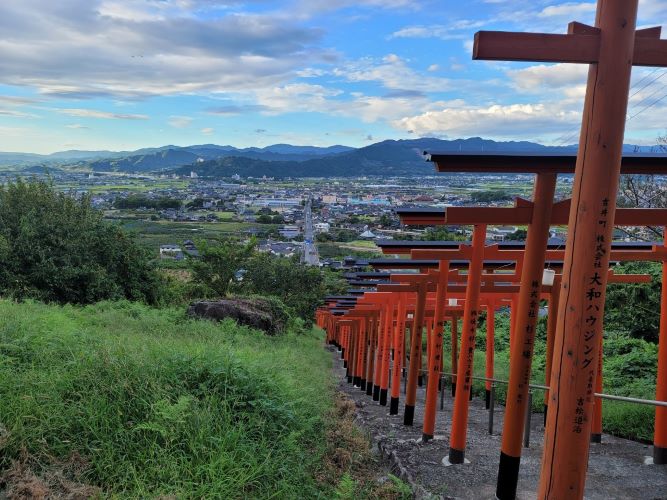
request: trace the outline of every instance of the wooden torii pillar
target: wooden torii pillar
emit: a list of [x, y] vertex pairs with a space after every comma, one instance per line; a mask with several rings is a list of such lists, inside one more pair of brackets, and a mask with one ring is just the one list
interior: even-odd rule
[[403, 362], [405, 346], [406, 299], [408, 298], [402, 293], [398, 293], [397, 321], [393, 346], [394, 352], [394, 362], [390, 385], [391, 389], [390, 404], [390, 415], [398, 415], [400, 392], [400, 381], [401, 371], [403, 367]]
[[369, 333], [366, 339], [368, 345], [365, 353], [364, 370], [361, 376], [360, 385], [361, 390], [369, 395], [373, 395], [373, 388], [378, 387], [377, 391], [379, 394], [379, 383], [383, 354], [384, 350], [385, 324], [389, 306], [390, 295], [369, 291], [368, 293], [362, 292], [363, 296], [359, 297], [355, 309], [352, 310], [351, 314], [361, 315], [371, 320], [370, 324]]
[[[570, 216], [566, 256], [555, 342], [549, 405], [556, 409], [548, 414], [538, 498], [583, 498], [588, 458], [594, 400], [594, 391], [607, 277], [609, 258], [618, 185], [632, 65], [667, 66], [667, 42], [659, 39], [660, 28], [636, 31], [638, 0], [598, 0], [595, 27], [571, 23], [568, 35], [480, 32], [476, 34], [473, 58], [477, 59], [583, 63], [590, 64]], [[520, 459], [502, 454], [499, 476], [517, 476]], [[516, 484], [510, 481], [499, 485], [495, 496], [502, 499], [516, 497]]]

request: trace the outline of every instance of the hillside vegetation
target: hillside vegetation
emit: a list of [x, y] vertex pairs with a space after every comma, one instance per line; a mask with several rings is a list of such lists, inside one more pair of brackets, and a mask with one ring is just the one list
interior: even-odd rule
[[154, 270], [147, 251], [136, 244], [133, 238], [118, 226], [104, 221], [100, 212], [92, 208], [88, 196], [76, 199], [68, 194], [58, 192], [48, 182], [16, 180], [0, 188], [0, 295], [21, 298], [31, 298], [62, 303], [89, 303], [109, 299], [128, 299], [156, 303], [160, 300], [162, 281]]
[[104, 494], [138, 498], [166, 495], [203, 498], [292, 497], [318, 497], [331, 487], [317, 480], [326, 448], [325, 435], [326, 415], [333, 402], [330, 372], [331, 355], [323, 349], [321, 336], [314, 332], [291, 332], [276, 338], [234, 324], [188, 320], [179, 309], [153, 309], [130, 302], [104, 302], [82, 308], [0, 301], [0, 401], [0, 470], [10, 470], [5, 480], [23, 470], [22, 481], [8, 486], [17, 488], [33, 475], [52, 488], [56, 477], [98, 489]]

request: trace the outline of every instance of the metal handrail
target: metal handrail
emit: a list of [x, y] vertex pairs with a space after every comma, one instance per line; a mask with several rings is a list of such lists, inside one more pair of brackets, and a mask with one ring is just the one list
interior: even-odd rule
[[[652, 400], [629, 397], [619, 396], [601, 393], [594, 393], [594, 397], [602, 399], [612, 400], [639, 404], [643, 404], [652, 406], [667, 407], [667, 401]], [[481, 381], [488, 381], [494, 383], [509, 384], [509, 381], [499, 379], [476, 376], [471, 376], [470, 379]], [[529, 384], [529, 388], [544, 390], [549, 390], [551, 387], [537, 384]], [[458, 374], [445, 373], [441, 373], [440, 378], [449, 377], [458, 377]], [[421, 372], [427, 373], [426, 369]]]

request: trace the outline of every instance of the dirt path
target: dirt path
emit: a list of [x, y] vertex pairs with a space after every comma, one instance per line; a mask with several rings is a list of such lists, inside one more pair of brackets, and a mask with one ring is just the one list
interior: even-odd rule
[[[357, 406], [358, 423], [369, 432], [380, 449], [391, 462], [395, 471], [415, 489], [418, 497], [485, 499], [494, 499], [504, 407], [497, 407], [494, 413], [495, 427], [493, 436], [488, 434], [488, 411], [484, 409], [484, 401], [476, 399], [471, 402], [466, 458], [470, 460], [470, 464], [445, 467], [441, 460], [448, 455], [452, 402], [450, 389], [445, 391], [444, 410], [437, 412], [436, 438], [427, 444], [421, 444], [424, 389], [419, 387], [414, 427], [403, 426], [403, 392], [398, 416], [389, 416], [387, 407], [381, 406], [358, 388], [348, 385], [341, 360], [336, 360], [341, 390], [350, 396]], [[651, 446], [603, 434], [602, 444], [591, 444], [586, 492], [586, 498], [591, 500], [628, 499], [667, 499], [667, 466], [644, 465], [644, 459], [651, 455]], [[534, 414], [531, 427], [530, 448], [523, 450], [517, 499], [534, 499], [538, 482], [543, 436], [543, 414]]]

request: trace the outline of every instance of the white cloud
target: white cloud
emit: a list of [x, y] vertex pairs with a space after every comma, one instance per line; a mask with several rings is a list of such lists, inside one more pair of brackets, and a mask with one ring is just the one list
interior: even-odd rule
[[459, 102], [453, 102], [438, 110], [428, 111], [419, 115], [394, 120], [393, 125], [400, 129], [413, 132], [418, 135], [483, 136], [501, 138], [521, 137], [528, 138], [554, 133], [567, 132], [578, 126], [581, 119], [581, 111], [571, 110], [557, 103], [541, 104], [520, 104], [480, 106], [472, 106]]
[[453, 20], [445, 25], [440, 24], [418, 25], [407, 26], [391, 34], [389, 38], [435, 38], [443, 40], [465, 39], [471, 36], [471, 32], [487, 24], [487, 20]]
[[168, 123], [172, 127], [181, 129], [186, 128], [190, 126], [193, 120], [191, 117], [183, 116], [170, 116]]
[[517, 88], [522, 90], [543, 92], [546, 89], [563, 88], [585, 84], [588, 72], [588, 66], [575, 64], [555, 64], [551, 65], [536, 65], [521, 69], [507, 71], [507, 74]]
[[363, 122], [370, 123], [380, 121], [391, 121], [410, 115], [416, 109], [428, 109], [436, 104], [430, 103], [426, 97], [399, 97], [391, 98], [372, 96], [362, 96], [357, 98], [353, 101], [345, 104], [338, 110], [338, 113], [347, 116], [359, 117]]
[[419, 10], [421, 7], [421, 0], [296, 0], [296, 5], [291, 9], [295, 14], [303, 16], [311, 16], [324, 13], [353, 7], [357, 7], [389, 9], [402, 9]]
[[54, 2], [39, 0], [23, 0], [19, 2], [3, 2], [0, 26], [3, 36], [0, 42], [0, 71], [4, 84], [36, 88], [42, 94], [60, 97], [82, 98], [114, 96], [128, 98], [181, 93], [232, 91], [264, 87], [291, 79], [294, 71], [308, 63], [316, 63], [331, 57], [330, 53], [317, 47], [323, 31], [315, 28], [298, 26], [297, 21], [278, 16], [231, 12], [223, 16], [195, 16], [195, 9], [218, 8], [217, 4], [233, 4], [229, 2], [202, 2], [143, 0], [61, 0]]
[[320, 68], [306, 68], [295, 72], [295, 75], [301, 78], [311, 78], [323, 76], [326, 74], [326, 71]]
[[665, 25], [665, 16], [667, 13], [667, 4], [662, 0], [639, 0], [639, 6], [638, 15], [640, 20], [644, 20], [652, 25]]
[[69, 124], [65, 126], [67, 127], [66, 128], [78, 130], [79, 129], [88, 129], [90, 128], [81, 124]]
[[36, 115], [15, 110], [16, 109], [0, 109], [0, 116], [4, 116], [18, 118], [34, 118], [37, 116]]
[[26, 97], [16, 96], [0, 95], [0, 103], [10, 106], [22, 106], [34, 104], [40, 102], [36, 99]]
[[[514, 0], [506, 2], [499, 2], [499, 9], [493, 19], [489, 21], [489, 25], [508, 24], [514, 26], [517, 31], [557, 33], [564, 33], [570, 20], [590, 24], [594, 22], [596, 6], [596, 2], [569, 2], [557, 4], [551, 0], [537, 2], [533, 0]], [[547, 3], [551, 5], [544, 6]]]
[[4, 136], [13, 137], [24, 139], [31, 131], [25, 128], [19, 127], [14, 127], [0, 126], [0, 135]]
[[120, 114], [97, 110], [77, 108], [62, 108], [53, 110], [56, 112], [70, 116], [87, 118], [104, 119], [129, 120], [146, 120], [150, 118], [146, 115], [142, 114]]
[[201, 129], [201, 133], [205, 135], [211, 135], [216, 131], [212, 128], [208, 127], [207, 128], [203, 128]]
[[335, 106], [330, 103], [329, 99], [339, 96], [344, 92], [338, 89], [327, 88], [323, 86], [303, 83], [293, 83], [287, 85], [259, 90], [254, 93], [254, 96], [260, 111], [268, 114], [272, 114], [294, 112], [326, 112]]
[[370, 58], [366, 58], [348, 63], [333, 70], [334, 75], [345, 79], [351, 82], [375, 81], [381, 83], [386, 89], [401, 90], [410, 90], [426, 92], [443, 92], [452, 89], [454, 85], [451, 80], [439, 77], [423, 75], [410, 68], [406, 61], [394, 54], [390, 54], [380, 61]]
[[257, 113], [272, 115], [300, 112], [310, 112], [355, 118], [367, 122], [388, 121], [407, 116], [416, 109], [429, 109], [440, 104], [439, 102], [432, 103], [423, 92], [407, 90], [398, 90], [389, 92], [384, 96], [373, 96], [358, 92], [345, 93], [340, 89], [305, 83], [295, 83], [236, 95], [237, 101], [226, 101], [220, 106], [209, 108], [207, 113], [226, 116], [248, 113]]
[[546, 6], [542, 11], [537, 14], [539, 18], [569, 18], [573, 20], [584, 17], [590, 17], [590, 14], [595, 13], [597, 4], [589, 2], [582, 2], [580, 3], [570, 2], [557, 5]]

